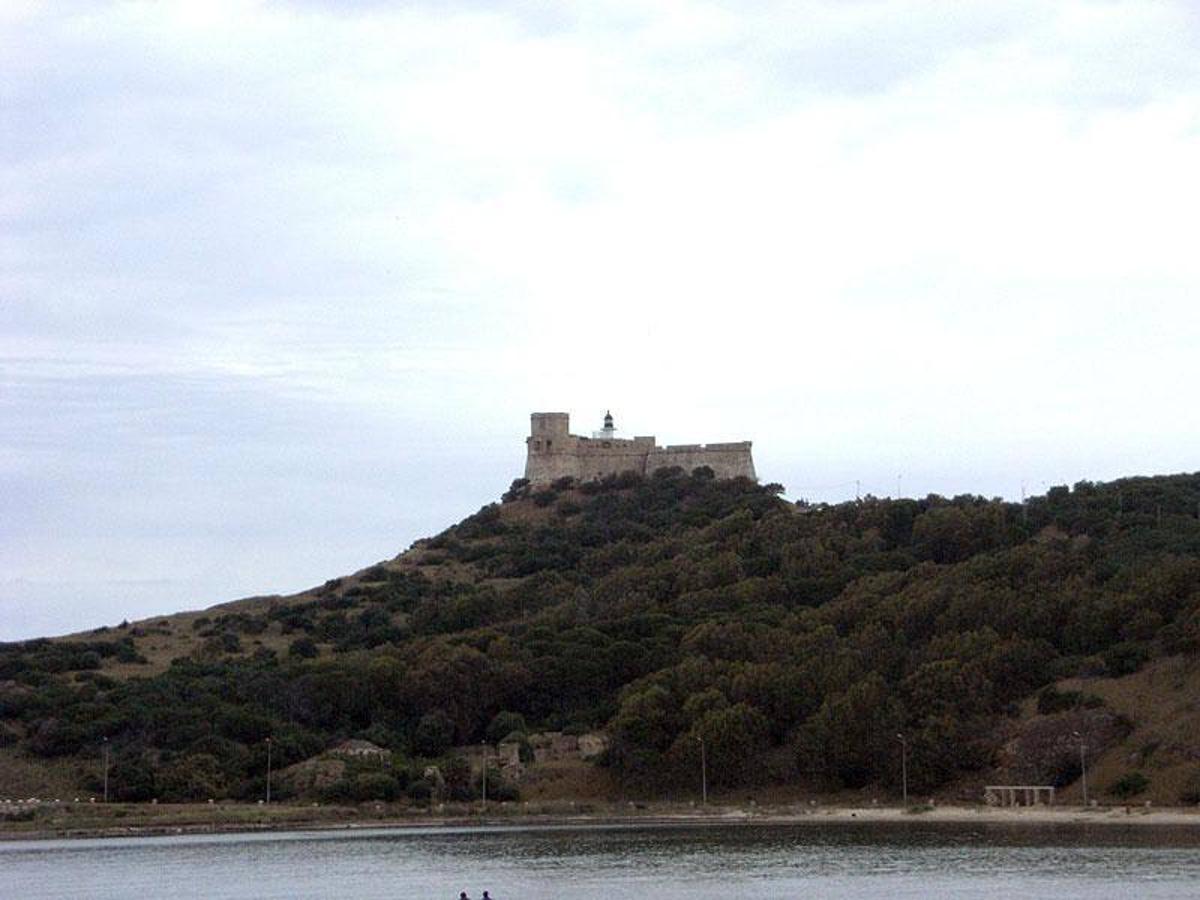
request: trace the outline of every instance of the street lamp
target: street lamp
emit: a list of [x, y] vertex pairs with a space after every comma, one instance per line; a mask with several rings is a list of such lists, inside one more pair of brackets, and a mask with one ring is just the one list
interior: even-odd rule
[[103, 792], [104, 802], [107, 803], [109, 799], [109, 740], [106, 735], [102, 740], [103, 744]]
[[705, 744], [702, 738], [695, 737], [700, 746], [702, 785], [702, 805], [707, 805], [707, 783], [706, 760], [706, 751]]
[[266, 802], [268, 805], [271, 801], [271, 788], [272, 766], [272, 740], [268, 736], [265, 740], [267, 751], [267, 768], [266, 791]]
[[482, 805], [484, 810], [486, 810], [487, 796], [487, 783], [488, 751], [488, 744], [485, 742], [481, 745], [482, 749]]
[[900, 741], [902, 749], [902, 793], [904, 806], [908, 805], [907, 766], [907, 741], [905, 735], [897, 732], [896, 739]]
[[1083, 736], [1076, 730], [1071, 733], [1079, 740], [1081, 771], [1082, 801], [1085, 808], [1089, 805], [1086, 766], [1085, 743]]

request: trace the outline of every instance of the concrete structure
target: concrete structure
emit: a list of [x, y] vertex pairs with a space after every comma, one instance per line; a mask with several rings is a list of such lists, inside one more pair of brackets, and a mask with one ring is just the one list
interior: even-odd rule
[[516, 741], [503, 741], [498, 744], [497, 751], [497, 762], [501, 769], [506, 770], [510, 768], [518, 772], [523, 768], [520, 757], [520, 743]]
[[990, 806], [1016, 806], [1053, 805], [1055, 801], [1055, 790], [1054, 786], [1030, 785], [994, 785], [985, 787], [985, 802]]
[[606, 734], [599, 732], [591, 732], [579, 736], [578, 741], [579, 757], [587, 762], [598, 758], [606, 751], [609, 745], [609, 740]]
[[343, 757], [385, 760], [391, 757], [392, 751], [378, 746], [369, 741], [358, 739], [348, 739], [341, 742], [329, 750], [330, 754]]
[[592, 732], [577, 736], [564, 734], [563, 732], [542, 732], [528, 735], [528, 740], [533, 750], [535, 762], [539, 764], [561, 760], [594, 760], [607, 749], [609, 741], [607, 735], [601, 732]]
[[647, 475], [659, 469], [679, 466], [687, 473], [701, 466], [710, 467], [718, 478], [746, 477], [756, 479], [751, 453], [751, 442], [717, 443], [658, 447], [654, 436], [637, 436], [631, 439], [616, 438], [611, 414], [605, 415], [604, 428], [588, 437], [569, 434], [569, 414], [552, 412], [531, 414], [531, 433], [527, 440], [527, 458], [525, 476], [533, 485], [547, 484], [566, 476], [583, 482], [629, 471]]

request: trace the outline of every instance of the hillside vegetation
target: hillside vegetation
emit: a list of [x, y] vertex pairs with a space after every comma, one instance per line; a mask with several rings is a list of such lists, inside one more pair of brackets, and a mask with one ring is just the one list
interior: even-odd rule
[[[294, 597], [258, 598], [208, 610], [59, 639], [0, 645], [0, 797], [5, 763], [71, 765], [83, 787], [96, 790], [102, 747], [110, 748], [112, 793], [127, 800], [261, 796], [269, 737], [277, 769], [308, 759], [344, 737], [364, 737], [396, 751], [388, 772], [360, 773], [326, 788], [330, 796], [429, 795], [423, 766], [457, 746], [538, 730], [608, 731], [608, 776], [627, 789], [667, 795], [694, 780], [702, 741], [717, 790], [782, 784], [819, 791], [855, 788], [896, 791], [900, 775], [898, 734], [907, 744], [911, 790], [975, 790], [991, 777], [1068, 786], [1079, 778], [1080, 744], [1095, 761], [1093, 797], [1200, 801], [1200, 676], [1200, 474], [1059, 487], [1022, 505], [974, 497], [858, 501], [831, 506], [786, 503], [780, 486], [718, 480], [701, 468], [533, 490], [518, 480], [503, 499], [394, 559]], [[445, 762], [451, 792], [471, 796], [471, 772]]]

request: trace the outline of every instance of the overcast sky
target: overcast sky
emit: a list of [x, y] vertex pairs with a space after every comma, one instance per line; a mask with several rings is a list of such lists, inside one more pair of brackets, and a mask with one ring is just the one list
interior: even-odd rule
[[0, 5], [0, 640], [64, 632], [263, 593], [295, 591], [392, 555], [496, 498], [522, 470], [529, 412], [562, 409], [585, 434], [612, 408], [619, 429], [673, 443], [751, 439], [760, 476], [814, 501], [881, 495], [1042, 493], [1048, 484], [1200, 469], [1197, 393], [1200, 338], [1200, 8], [1189, 2], [690, 2], [126, 2], [6, 1]]

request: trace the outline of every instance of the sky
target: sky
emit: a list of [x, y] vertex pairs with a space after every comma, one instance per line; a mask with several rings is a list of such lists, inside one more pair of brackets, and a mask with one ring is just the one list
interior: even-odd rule
[[574, 432], [588, 434], [611, 408], [619, 431], [681, 443], [751, 439], [760, 479], [784, 484], [790, 499], [977, 494], [1015, 499], [1063, 483], [1200, 469], [1196, 392], [1200, 338], [1200, 7], [1188, 2], [1042, 0], [966, 3], [900, 0], [497, 2], [93, 2], [8, 0], [0, 6], [0, 641], [67, 632], [255, 595], [293, 592], [390, 557], [497, 498], [522, 471], [530, 411], [570, 411]]

